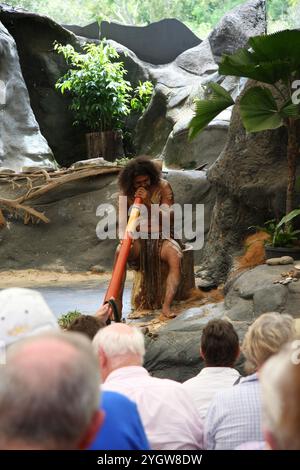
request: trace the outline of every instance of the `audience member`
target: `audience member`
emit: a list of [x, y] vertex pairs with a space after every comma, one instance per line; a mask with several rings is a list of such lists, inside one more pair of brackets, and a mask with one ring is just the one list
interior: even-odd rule
[[69, 331], [73, 331], [85, 334], [91, 341], [98, 331], [106, 325], [105, 321], [103, 321], [96, 316], [88, 315], [80, 315], [71, 322], [67, 329]]
[[120, 393], [108, 391], [103, 391], [101, 399], [101, 406], [105, 414], [105, 417], [103, 425], [96, 435], [95, 439], [89, 449], [94, 450], [149, 450], [150, 448], [145, 432], [136, 404], [131, 400]]
[[277, 353], [284, 344], [293, 339], [295, 332], [294, 321], [291, 316], [273, 312], [264, 314], [257, 318], [249, 328], [245, 336], [242, 349], [246, 358], [246, 367], [250, 375], [242, 379], [239, 384], [231, 388], [217, 393], [212, 401], [207, 413], [205, 425], [205, 444], [207, 449], [234, 449], [244, 443], [256, 441], [263, 441], [263, 436], [261, 422], [261, 404], [260, 389], [257, 372], [266, 360], [272, 355]]
[[147, 371], [142, 367], [145, 350], [143, 334], [138, 329], [121, 323], [116, 323], [102, 329], [98, 332], [93, 341], [95, 350], [99, 356], [99, 362], [104, 383], [103, 390], [116, 391], [125, 395], [136, 402], [151, 448], [155, 450], [160, 449], [174, 450], [187, 449], [201, 449], [203, 445], [203, 429], [201, 419], [194, 404], [181, 384], [171, 380], [151, 377]]
[[10, 347], [7, 352], [6, 364], [1, 366], [0, 395], [0, 449], [35, 449], [48, 450], [53, 449], [62, 450], [87, 448], [93, 440], [103, 420], [103, 412], [99, 410], [99, 368], [89, 341], [81, 335], [70, 333], [49, 332], [28, 338]]
[[1, 344], [7, 347], [11, 344], [30, 335], [40, 333], [48, 330], [59, 329], [58, 324], [56, 319], [40, 293], [32, 289], [16, 288], [11, 288], [0, 291], [0, 340]]
[[238, 371], [233, 368], [240, 351], [238, 336], [232, 324], [228, 321], [218, 319], [209, 321], [202, 331], [200, 351], [200, 356], [203, 358], [205, 367], [200, 372], [197, 376], [190, 379], [183, 383], [183, 387], [188, 391], [196, 404], [200, 416], [204, 420], [210, 403], [216, 392], [226, 388], [230, 387], [239, 380], [240, 375]]
[[299, 399], [300, 395], [300, 340], [295, 340], [287, 345], [276, 355], [270, 358], [264, 365], [260, 371], [259, 375], [261, 386], [263, 413], [263, 428], [265, 440], [270, 449], [275, 450], [300, 450], [300, 403]]

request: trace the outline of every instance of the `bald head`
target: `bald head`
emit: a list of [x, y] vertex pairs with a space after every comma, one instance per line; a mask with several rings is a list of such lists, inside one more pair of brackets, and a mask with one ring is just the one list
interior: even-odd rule
[[142, 365], [145, 352], [144, 337], [139, 329], [122, 323], [114, 323], [100, 330], [94, 338], [93, 343], [94, 350], [100, 357], [102, 375], [104, 379], [113, 370], [122, 367], [133, 365], [141, 366]]
[[[71, 363], [77, 361], [82, 352], [70, 340], [66, 341], [60, 337], [54, 336], [44, 336], [33, 338], [11, 347], [8, 353], [8, 367], [22, 370], [22, 380], [39, 384], [39, 388], [46, 388], [54, 382], [60, 374], [64, 374]], [[43, 377], [43, 381], [41, 383], [41, 377]]]
[[61, 449], [75, 448], [87, 428], [94, 413], [98, 410], [99, 402], [99, 373], [98, 364], [88, 340], [81, 335], [73, 333], [49, 333], [30, 338], [17, 344], [9, 349], [7, 356], [7, 364], [2, 367], [0, 386], [0, 444], [1, 449], [13, 442], [26, 443], [33, 448], [44, 448]]

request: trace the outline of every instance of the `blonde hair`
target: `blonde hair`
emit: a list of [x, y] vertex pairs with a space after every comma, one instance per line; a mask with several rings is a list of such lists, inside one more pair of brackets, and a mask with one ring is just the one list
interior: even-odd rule
[[[299, 398], [300, 390], [300, 340], [296, 340], [284, 346], [280, 352], [272, 357], [263, 365], [259, 376], [261, 385], [263, 412], [263, 428], [273, 436], [271, 444], [278, 450], [300, 450], [300, 430], [299, 426], [300, 410]], [[268, 440], [268, 433], [266, 437]]]
[[282, 314], [275, 312], [271, 312], [260, 315], [249, 328], [246, 334], [243, 342], [242, 349], [246, 359], [245, 370], [249, 373], [255, 372], [269, 357], [277, 353], [284, 344], [292, 340], [296, 334], [294, 319], [289, 314]]

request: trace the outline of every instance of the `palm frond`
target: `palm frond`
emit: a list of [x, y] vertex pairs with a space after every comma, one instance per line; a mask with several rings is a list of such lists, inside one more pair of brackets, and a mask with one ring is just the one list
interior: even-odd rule
[[240, 110], [243, 123], [248, 132], [257, 132], [270, 129], [275, 129], [283, 125], [283, 120], [278, 109], [277, 104], [270, 90], [266, 88], [258, 87], [254, 87], [247, 90], [240, 101]]
[[212, 89], [212, 94], [210, 99], [204, 100], [195, 100], [195, 115], [192, 119], [189, 125], [189, 140], [192, 140], [200, 132], [221, 112], [225, 109], [234, 104], [234, 102], [231, 96], [224, 88], [219, 85], [215, 83], [211, 83], [207, 86]]

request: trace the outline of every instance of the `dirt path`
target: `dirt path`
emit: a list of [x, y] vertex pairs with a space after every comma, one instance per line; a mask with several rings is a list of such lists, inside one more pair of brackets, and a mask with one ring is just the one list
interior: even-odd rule
[[[53, 287], [58, 286], [73, 285], [79, 283], [95, 283], [103, 284], [109, 282], [111, 276], [110, 272], [103, 273], [81, 272], [67, 272], [47, 271], [43, 271], [31, 269], [26, 270], [20, 270], [0, 271], [0, 288], [17, 287], [32, 287], [51, 286]], [[133, 278], [130, 272], [127, 278], [129, 281]]]

